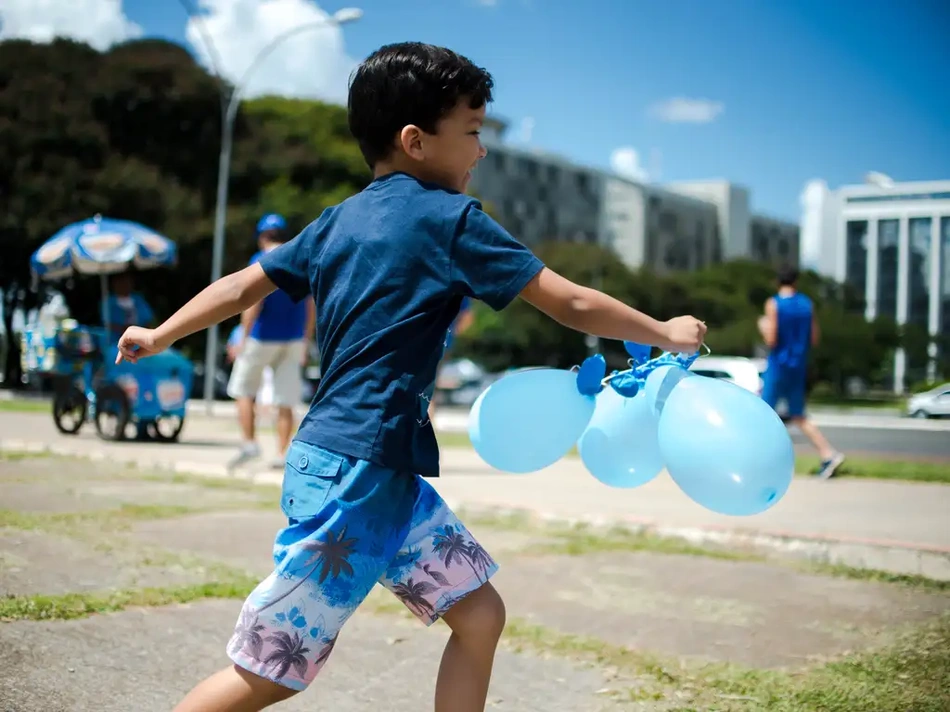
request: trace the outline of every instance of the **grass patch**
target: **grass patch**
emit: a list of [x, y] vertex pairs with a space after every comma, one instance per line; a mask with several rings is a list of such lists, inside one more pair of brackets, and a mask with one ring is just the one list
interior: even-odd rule
[[26, 530], [36, 530], [71, 533], [75, 527], [84, 525], [93, 524], [100, 528], [114, 530], [126, 528], [134, 521], [171, 518], [206, 511], [202, 509], [178, 505], [137, 505], [127, 504], [115, 509], [97, 510], [82, 512], [54, 513], [25, 513], [12, 510], [0, 510], [0, 526]]
[[[881, 570], [860, 568], [846, 565], [806, 561], [801, 563], [800, 567], [804, 572], [862, 581], [883, 583], [900, 585], [938, 592], [950, 591], [950, 581], [933, 579], [918, 575], [893, 573]], [[790, 559], [780, 559], [780, 563], [788, 563]]]
[[20, 399], [15, 399], [7, 400], [0, 400], [0, 412], [27, 412], [31, 413], [40, 412], [51, 412], [52, 405], [49, 401], [42, 400]]
[[531, 554], [576, 556], [612, 552], [648, 552], [667, 555], [700, 556], [731, 561], [763, 561], [765, 556], [751, 552], [697, 545], [680, 538], [659, 536], [648, 532], [638, 532], [617, 528], [601, 533], [596, 532], [580, 524], [569, 531], [551, 530], [550, 535], [556, 539], [550, 543], [534, 545], [519, 553]]
[[49, 457], [51, 457], [51, 454], [42, 452], [14, 451], [0, 450], [0, 462], [12, 462]]
[[[950, 463], [942, 463], [880, 459], [848, 458], [836, 472], [836, 476], [875, 479], [944, 483], [950, 484]], [[441, 448], [471, 448], [472, 444], [466, 433], [450, 433], [440, 432], [437, 437]], [[820, 463], [818, 457], [808, 456], [797, 456], [796, 461], [796, 472], [801, 475], [816, 474]], [[567, 456], [577, 457], [576, 447]]]
[[217, 598], [246, 598], [258, 583], [257, 579], [246, 576], [240, 579], [169, 588], [150, 588], [102, 593], [73, 593], [56, 596], [13, 596], [0, 600], [0, 620], [66, 620], [87, 617], [91, 615], [120, 611], [130, 607], [150, 607], [187, 603], [199, 600]]
[[131, 476], [136, 479], [144, 481], [194, 486], [206, 489], [243, 492], [255, 494], [260, 498], [259, 504], [271, 507], [275, 506], [279, 503], [280, 489], [279, 485], [257, 483], [247, 480], [236, 478], [219, 478], [180, 473], [139, 473], [136, 465], [130, 465], [129, 469], [133, 471]]
[[[814, 710], [825, 712], [936, 712], [946, 710], [950, 692], [950, 615], [935, 623], [902, 636], [887, 646], [801, 671], [791, 672], [753, 669], [737, 665], [681, 663], [588, 637], [569, 635], [517, 620], [510, 621], [504, 635], [507, 647], [582, 661], [619, 672], [615, 685], [604, 692], [607, 696], [622, 702], [667, 701], [662, 709], [691, 710], [718, 710], [722, 712], [810, 712]], [[667, 705], [674, 702], [680, 706], [672, 708]]]
[[775, 565], [795, 568], [801, 572], [856, 580], [900, 585], [937, 592], [950, 591], [950, 581], [933, 579], [918, 575], [892, 573], [886, 571], [813, 561], [737, 548], [698, 545], [674, 536], [663, 536], [646, 531], [635, 531], [619, 527], [600, 529], [586, 524], [542, 523], [525, 512], [511, 512], [498, 515], [460, 511], [459, 517], [474, 528], [482, 527], [495, 530], [527, 533], [551, 541], [536, 544], [512, 553], [519, 555], [550, 555], [577, 556], [613, 552], [648, 552], [665, 555], [700, 556], [727, 561], [764, 562]]
[[645, 531], [635, 531], [621, 527], [599, 529], [587, 524], [541, 523], [526, 513], [514, 512], [495, 516], [483, 513], [468, 513], [461, 511], [460, 518], [474, 527], [483, 527], [501, 531], [515, 531], [533, 534], [552, 541], [533, 545], [518, 552], [519, 554], [579, 556], [610, 552], [648, 552], [671, 555], [701, 556], [732, 561], [761, 561], [766, 559], [763, 555], [750, 551], [698, 545], [681, 538], [662, 536]]
[[[847, 458], [837, 471], [836, 476], [845, 477], [943, 483], [950, 484], [950, 463], [940, 463], [875, 459]], [[818, 457], [803, 456], [796, 459], [796, 470], [801, 473], [816, 474], [820, 465]]]

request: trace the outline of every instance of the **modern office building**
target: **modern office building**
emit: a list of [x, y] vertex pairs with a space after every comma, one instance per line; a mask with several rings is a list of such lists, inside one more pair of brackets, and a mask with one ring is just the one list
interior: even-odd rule
[[725, 181], [703, 181], [658, 185], [646, 184], [594, 168], [580, 166], [555, 155], [511, 145], [504, 140], [506, 123], [490, 116], [481, 134], [489, 153], [473, 175], [472, 190], [490, 207], [503, 225], [520, 240], [530, 245], [549, 240], [588, 241], [610, 246], [628, 266], [635, 269], [645, 265], [657, 271], [698, 269], [721, 260], [745, 257], [774, 263], [798, 263], [798, 226], [793, 223], [751, 214], [749, 190]]
[[799, 262], [799, 227], [797, 223], [752, 213], [749, 190], [743, 187], [723, 180], [674, 182], [665, 186], [670, 190], [706, 201], [716, 206], [720, 233], [723, 237], [722, 246], [724, 260], [746, 258], [768, 263], [774, 266], [788, 265], [797, 266]]
[[[950, 333], [950, 180], [897, 183], [876, 172], [864, 184], [844, 186], [833, 191], [820, 181], [809, 183], [803, 196], [804, 258], [821, 273], [851, 285], [864, 297], [866, 319], [884, 316], [892, 318], [899, 324], [916, 324], [933, 336]], [[936, 375], [937, 344], [931, 342], [927, 359], [911, 363], [903, 350], [896, 353], [893, 383], [895, 392], [903, 392], [906, 386], [925, 379], [933, 380]]]

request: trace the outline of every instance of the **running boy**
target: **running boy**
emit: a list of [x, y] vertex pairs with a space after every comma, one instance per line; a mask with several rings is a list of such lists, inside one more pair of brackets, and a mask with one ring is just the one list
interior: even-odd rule
[[316, 301], [323, 379], [288, 453], [280, 505], [289, 522], [275, 537], [275, 570], [247, 598], [227, 650], [234, 664], [200, 683], [180, 704], [177, 711], [258, 710], [287, 698], [310, 684], [332, 651], [342, 627], [377, 582], [391, 590], [427, 625], [442, 617], [452, 631], [443, 656], [435, 691], [436, 712], [476, 712], [484, 709], [496, 647], [505, 623], [505, 605], [489, 581], [498, 566], [422, 477], [438, 475], [439, 459], [434, 431], [425, 419], [426, 395], [431, 392], [446, 333], [465, 297], [477, 299], [500, 311], [518, 295], [564, 325], [602, 337], [651, 344], [675, 352], [694, 352], [703, 340], [705, 325], [689, 315], [661, 323], [599, 292], [576, 285], [554, 273], [482, 211], [477, 201], [463, 195], [473, 170], [486, 153], [478, 137], [494, 82], [487, 72], [447, 49], [412, 42], [381, 47], [358, 68], [351, 81], [348, 106], [350, 128], [376, 178], [365, 190], [325, 212], [293, 240], [263, 255], [257, 263], [214, 282], [155, 330], [131, 326], [119, 340], [120, 356], [132, 361], [162, 351], [181, 338], [240, 312], [280, 287], [298, 301], [311, 294]]

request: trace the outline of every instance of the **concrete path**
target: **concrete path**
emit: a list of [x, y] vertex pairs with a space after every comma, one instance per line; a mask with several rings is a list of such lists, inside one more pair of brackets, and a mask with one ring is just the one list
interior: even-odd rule
[[[234, 580], [254, 581], [270, 572], [273, 535], [282, 524], [275, 488], [128, 467], [116, 462], [41, 457], [0, 459], [0, 606], [0, 710], [22, 712], [167, 712], [200, 679], [229, 663], [224, 649], [242, 603], [242, 584], [224, 597], [158, 605], [191, 586]], [[472, 531], [502, 565], [494, 583], [508, 604], [509, 626], [495, 668], [488, 709], [517, 712], [604, 712], [699, 709], [758, 711], [767, 708], [717, 687], [721, 667], [706, 678], [703, 665], [712, 662], [737, 670], [792, 670], [796, 681], [822, 660], [880, 646], [896, 631], [932, 623], [950, 608], [950, 592], [828, 576], [765, 560], [603, 548], [578, 556], [562, 550], [577, 535], [565, 530], [494, 524], [474, 519]], [[311, 690], [278, 707], [282, 710], [402, 711], [431, 709], [434, 681], [448, 631], [442, 623], [426, 630], [389, 593], [378, 588], [345, 628], [333, 656]], [[48, 602], [139, 591], [146, 586], [171, 593], [70, 620], [58, 610], [38, 613]], [[503, 484], [501, 478], [483, 477], [490, 486]]]
[[[950, 485], [838, 478], [827, 482], [805, 477], [796, 478], [786, 496], [768, 512], [751, 517], [727, 517], [710, 512], [689, 500], [665, 474], [645, 486], [630, 491], [607, 488], [588, 475], [578, 460], [569, 457], [539, 473], [515, 477], [491, 469], [470, 449], [450, 448], [442, 452], [443, 474], [434, 484], [454, 508], [473, 510], [512, 510], [529, 512], [537, 516], [650, 529], [699, 541], [716, 541], [775, 549], [828, 561], [950, 580]], [[100, 440], [88, 426], [77, 436], [60, 436], [47, 414], [0, 412], [0, 449], [51, 449], [56, 452], [131, 462], [214, 476], [228, 476], [225, 466], [238, 444], [237, 430], [216, 419], [190, 417], [181, 443], [173, 445], [134, 442], [108, 443]], [[279, 484], [282, 472], [265, 467], [274, 454], [273, 435], [265, 432], [260, 440], [267, 451], [261, 462], [235, 474], [242, 477]]]

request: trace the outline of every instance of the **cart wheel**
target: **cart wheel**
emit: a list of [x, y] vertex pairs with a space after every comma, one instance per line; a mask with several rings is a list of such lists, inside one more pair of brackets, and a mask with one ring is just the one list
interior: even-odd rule
[[96, 390], [95, 421], [96, 428], [101, 438], [114, 441], [124, 440], [126, 427], [130, 419], [130, 404], [125, 392], [116, 384], [107, 384]]
[[77, 387], [71, 384], [68, 388], [58, 389], [53, 397], [53, 417], [55, 425], [60, 432], [66, 434], [75, 434], [79, 431], [86, 419], [88, 403], [85, 394]]
[[155, 441], [168, 443], [177, 441], [183, 429], [184, 423], [184, 417], [177, 415], [160, 415], [153, 421], [147, 424], [147, 431], [150, 437]]

